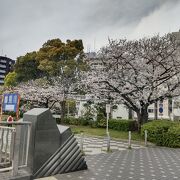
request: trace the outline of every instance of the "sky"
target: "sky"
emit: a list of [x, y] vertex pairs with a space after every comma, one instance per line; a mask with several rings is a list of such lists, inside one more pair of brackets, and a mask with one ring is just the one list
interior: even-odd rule
[[108, 38], [115, 39], [125, 38], [130, 39], [138, 39], [144, 37], [148, 37], [159, 34], [162, 35], [167, 33], [179, 31], [180, 27], [180, 0], [0, 0], [0, 55], [5, 55], [10, 58], [15, 59], [19, 56], [25, 55], [27, 52], [38, 51], [39, 49], [48, 39], [59, 38], [63, 41], [76, 39], [82, 39], [83, 41], [85, 51], [98, 51], [103, 46], [108, 45]]

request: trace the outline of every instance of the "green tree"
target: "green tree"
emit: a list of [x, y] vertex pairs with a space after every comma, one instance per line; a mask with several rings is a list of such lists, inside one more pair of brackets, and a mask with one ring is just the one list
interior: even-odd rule
[[5, 80], [4, 85], [8, 87], [11, 86], [15, 86], [17, 83], [17, 73], [15, 72], [9, 72], [6, 76], [4, 82]]
[[59, 39], [51, 39], [53, 40], [49, 40], [45, 43], [43, 45], [37, 53], [37, 59], [39, 63], [39, 64], [38, 68], [42, 71], [47, 75], [49, 75], [54, 76], [58, 74], [61, 67], [67, 67], [72, 70], [79, 64], [83, 67], [82, 56], [83, 58], [83, 45], [82, 40], [76, 40], [70, 41], [72, 40], [67, 40], [66, 43], [64, 43]]
[[28, 53], [24, 56], [22, 56], [18, 57], [16, 63], [14, 67], [14, 71], [16, 72], [17, 76], [17, 80], [18, 82], [32, 80], [30, 79], [35, 79], [39, 77], [42, 73], [42, 71], [38, 69], [39, 63], [36, 59], [37, 54], [34, 50], [34, 52]]
[[63, 122], [65, 114], [66, 108], [65, 108], [67, 97], [71, 91], [72, 94], [72, 89], [76, 90], [76, 88], [71, 87], [75, 85], [79, 78], [79, 71], [84, 71], [88, 68], [86, 64], [83, 60], [83, 45], [82, 40], [67, 40], [65, 44], [59, 39], [52, 39], [43, 44], [42, 48], [38, 51], [37, 56], [37, 60], [39, 61], [39, 65], [38, 68], [42, 71], [44, 72], [47, 77], [53, 77], [53, 79], [57, 82], [57, 86], [61, 87], [62, 89], [62, 101], [60, 102], [61, 110], [61, 122]]

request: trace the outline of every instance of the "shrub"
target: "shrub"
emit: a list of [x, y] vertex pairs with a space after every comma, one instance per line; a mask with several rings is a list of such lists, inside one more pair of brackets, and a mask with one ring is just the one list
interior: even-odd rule
[[132, 120], [115, 120], [111, 119], [109, 122], [109, 128], [112, 129], [120, 131], [134, 131], [136, 128], [136, 121]]
[[164, 120], [160, 120], [158, 121], [154, 121], [144, 124], [141, 129], [141, 135], [144, 136], [144, 131], [147, 130], [148, 132], [148, 141], [155, 143], [157, 145], [171, 147], [180, 147], [180, 123], [176, 123], [171, 121]]
[[[89, 125], [89, 123], [87, 119], [85, 118], [79, 118], [71, 117], [68, 117], [64, 118], [64, 123], [63, 121], [64, 124], [75, 125], [83, 125], [84, 126]], [[57, 122], [57, 124], [60, 124], [60, 119], [58, 119]]]
[[[76, 125], [80, 125], [84, 126], [88, 125], [94, 128], [96, 127], [105, 128], [106, 128], [106, 119], [103, 119], [105, 118], [96, 121], [87, 119], [88, 118], [83, 117], [79, 118], [71, 117], [66, 117], [64, 120], [63, 124]], [[120, 120], [110, 119], [109, 122], [109, 129], [112, 129], [120, 131], [133, 131], [137, 130], [137, 128], [136, 121], [130, 120]], [[60, 125], [60, 119], [56, 119], [58, 125], [59, 123]]]
[[93, 128], [97, 128], [98, 126], [98, 121], [91, 120], [90, 122], [89, 120], [89, 125]]
[[89, 120], [85, 119], [87, 118], [82, 117], [80, 118], [78, 118], [80, 122], [80, 124], [78, 125], [86, 126], [90, 124]]
[[169, 128], [167, 135], [166, 139], [167, 137], [167, 140], [165, 142], [165, 146], [174, 147], [180, 147], [180, 123], [178, 124], [177, 122], [177, 124]]
[[106, 119], [101, 119], [97, 121], [97, 127], [104, 128], [106, 127]]
[[[110, 119], [109, 122], [109, 129], [112, 129], [120, 131], [133, 131], [137, 129], [136, 126], [136, 121], [130, 120], [120, 120]], [[98, 123], [98, 127], [100, 127], [105, 128], [106, 126], [106, 121], [105, 119], [101, 119]]]

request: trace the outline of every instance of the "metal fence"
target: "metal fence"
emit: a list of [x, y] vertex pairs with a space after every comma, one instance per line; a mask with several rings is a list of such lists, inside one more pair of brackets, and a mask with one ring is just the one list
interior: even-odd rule
[[5, 170], [12, 166], [12, 161], [13, 153], [12, 155], [14, 145], [15, 129], [14, 127], [10, 127], [0, 126], [0, 172], [3, 168]]
[[19, 168], [22, 168], [27, 166], [28, 156], [30, 137], [31, 127], [31, 123], [29, 122], [14, 122], [10, 123], [4, 122], [0, 122], [0, 172], [8, 171], [12, 170], [13, 175], [17, 174]]

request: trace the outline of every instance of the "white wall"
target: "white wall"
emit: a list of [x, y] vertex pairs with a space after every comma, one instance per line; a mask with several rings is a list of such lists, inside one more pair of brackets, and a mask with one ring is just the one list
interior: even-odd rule
[[121, 119], [128, 119], [129, 117], [129, 111], [124, 105], [120, 104], [121, 105], [117, 105], [117, 109], [113, 110], [112, 114], [112, 118], [114, 119], [118, 119], [116, 118]]

